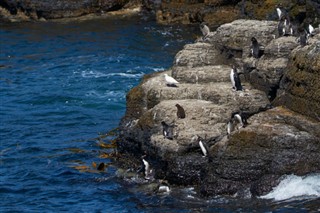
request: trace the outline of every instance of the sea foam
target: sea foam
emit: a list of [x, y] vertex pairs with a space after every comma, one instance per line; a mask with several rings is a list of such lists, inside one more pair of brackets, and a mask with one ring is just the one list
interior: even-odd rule
[[274, 187], [272, 191], [268, 194], [260, 197], [260, 198], [267, 199], [273, 199], [277, 201], [284, 200], [296, 197], [309, 196], [313, 196], [320, 197], [320, 174], [309, 174], [311, 175], [304, 176], [288, 175], [284, 176], [284, 179], [280, 182], [278, 186]]

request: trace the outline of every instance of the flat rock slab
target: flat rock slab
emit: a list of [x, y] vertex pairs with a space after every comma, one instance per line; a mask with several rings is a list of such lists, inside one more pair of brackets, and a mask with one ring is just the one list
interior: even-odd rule
[[209, 66], [193, 67], [174, 67], [172, 73], [173, 71], [174, 75], [179, 82], [191, 83], [195, 84], [199, 84], [215, 82], [230, 82], [230, 74], [231, 68], [230, 66], [222, 65], [207, 65]]

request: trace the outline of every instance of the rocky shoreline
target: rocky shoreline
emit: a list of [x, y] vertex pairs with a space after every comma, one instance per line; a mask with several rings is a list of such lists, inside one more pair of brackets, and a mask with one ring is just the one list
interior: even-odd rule
[[101, 18], [105, 18], [111, 15], [128, 15], [140, 13], [142, 9], [142, 2], [139, 0], [76, 0], [64, 0], [50, 1], [28, 0], [15, 1], [9, 0], [0, 1], [0, 21], [9, 22], [41, 21], [54, 20], [62, 21], [83, 20]]
[[[118, 149], [121, 154], [121, 160], [130, 168], [141, 164], [141, 156], [145, 155], [157, 179], [164, 179], [171, 184], [194, 186], [202, 196], [227, 195], [242, 195], [249, 192], [254, 196], [259, 196], [267, 193], [280, 181], [280, 177], [287, 174], [303, 175], [320, 171], [320, 160], [318, 156], [320, 152], [320, 84], [317, 79], [320, 79], [320, 34], [318, 33], [309, 40], [309, 44], [302, 48], [293, 36], [277, 37], [277, 22], [240, 19], [221, 26], [204, 39], [200, 38], [195, 43], [186, 45], [175, 57], [173, 67], [166, 71], [146, 75], [140, 84], [127, 93], [127, 108], [126, 113], [120, 124], [120, 135], [118, 141]], [[252, 116], [248, 120], [248, 125], [227, 135], [227, 126], [231, 113], [239, 110], [251, 112]], [[233, 91], [229, 76], [232, 65], [236, 65], [242, 73], [243, 91]], [[250, 39], [254, 36], [264, 47], [264, 55], [257, 59], [250, 56]], [[161, 121], [174, 124], [174, 133], [173, 140], [166, 139], [162, 133]], [[209, 147], [209, 157], [204, 157], [197, 141], [198, 136], [204, 138]], [[168, 87], [163, 79], [164, 72], [181, 82], [175, 87]], [[176, 103], [185, 108], [186, 118], [178, 119], [176, 113]]]
[[238, 19], [276, 20], [275, 7], [280, 4], [289, 11], [289, 15], [293, 18], [292, 21], [299, 24], [305, 19], [313, 20], [314, 24], [318, 25], [320, 17], [320, 3], [316, 0], [279, 0], [275, 1], [265, 0], [227, 0], [193, 0], [191, 1], [177, 0], [166, 1], [154, 0], [62, 0], [44, 1], [38, 0], [2, 0], [0, 3], [0, 21], [14, 22], [29, 21], [40, 21], [66, 19], [89, 19], [105, 17], [111, 14], [117, 14], [126, 15], [143, 11], [150, 11], [154, 16], [158, 23], [165, 24], [192, 24], [205, 22], [211, 25], [211, 27], [216, 27], [222, 24], [231, 22]]

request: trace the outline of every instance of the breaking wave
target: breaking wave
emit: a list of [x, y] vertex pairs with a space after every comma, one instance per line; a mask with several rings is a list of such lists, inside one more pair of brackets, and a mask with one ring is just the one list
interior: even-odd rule
[[311, 196], [320, 197], [320, 175], [319, 173], [317, 174], [313, 174], [305, 176], [301, 176], [291, 175], [284, 176], [284, 178], [280, 183], [278, 186], [274, 187], [272, 191], [268, 194], [260, 197], [260, 198], [267, 199], [273, 199], [277, 201], [290, 199], [291, 198], [299, 198], [307, 196]]

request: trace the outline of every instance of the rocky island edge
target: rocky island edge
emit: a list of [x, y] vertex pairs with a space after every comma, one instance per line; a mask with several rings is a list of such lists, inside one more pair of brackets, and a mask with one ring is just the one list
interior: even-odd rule
[[[203, 39], [198, 39], [195, 43], [186, 45], [175, 57], [173, 65], [169, 70], [145, 75], [140, 84], [127, 93], [127, 109], [119, 128], [118, 149], [121, 154], [120, 161], [123, 167], [130, 168], [141, 165], [141, 157], [145, 156], [153, 170], [155, 179], [164, 179], [170, 184], [193, 186], [202, 196], [225, 195], [240, 195], [249, 193], [254, 196], [264, 195], [280, 182], [282, 175], [292, 174], [301, 175], [320, 172], [320, 47], [320, 33], [309, 39], [308, 45], [300, 46], [295, 36], [277, 37], [277, 22], [240, 19], [227, 24], [222, 25]], [[249, 112], [253, 115], [248, 118], [248, 124], [243, 128], [235, 129], [229, 136], [226, 132], [231, 113], [239, 110]], [[233, 64], [244, 74], [241, 76], [243, 91], [232, 90], [229, 74]], [[252, 36], [256, 38], [265, 50], [261, 58], [250, 57], [250, 40]], [[162, 122], [173, 125], [173, 138], [169, 139], [163, 136]], [[168, 86], [164, 80], [164, 72], [180, 81], [176, 87]], [[198, 136], [206, 141], [209, 147], [208, 156], [204, 156], [198, 143]], [[176, 103], [184, 108], [186, 117], [182, 119], [177, 117]]]

